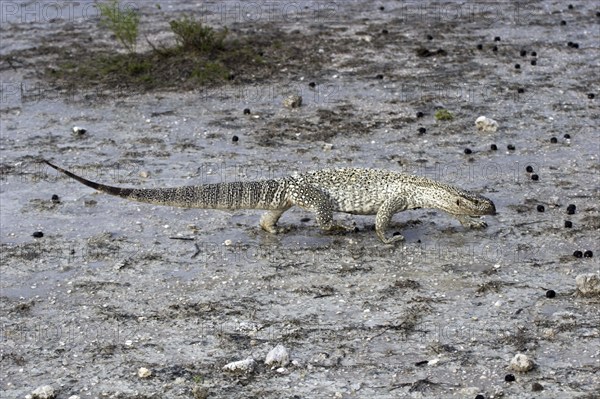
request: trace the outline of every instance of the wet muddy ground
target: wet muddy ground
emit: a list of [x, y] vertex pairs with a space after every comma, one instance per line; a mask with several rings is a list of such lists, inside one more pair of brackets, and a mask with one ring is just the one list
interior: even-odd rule
[[[245, 38], [267, 63], [230, 65], [234, 79], [201, 87], [163, 66], [164, 79], [141, 82], [111, 78], [92, 80], [59, 73], [67, 56], [79, 63], [120, 48], [85, 2], [72, 5], [71, 14], [55, 18], [44, 2], [30, 4], [29, 14], [18, 3], [2, 2], [0, 69], [2, 80], [0, 192], [1, 210], [0, 397], [23, 398], [40, 386], [51, 385], [57, 398], [203, 398], [477, 398], [597, 398], [600, 387], [600, 296], [577, 293], [575, 276], [599, 272], [598, 251], [600, 220], [598, 69], [600, 8], [592, 1], [496, 3], [406, 2], [362, 2], [252, 3], [254, 8], [227, 1], [195, 5], [177, 2], [134, 3], [141, 15], [138, 54], [152, 52], [150, 43], [172, 43], [168, 20], [190, 14], [215, 27], [226, 25], [234, 38]], [[396, 215], [393, 230], [401, 231], [407, 241], [395, 246], [382, 244], [374, 234], [374, 216], [335, 215], [359, 228], [358, 233], [328, 234], [318, 230], [313, 215], [294, 207], [280, 221], [291, 230], [276, 237], [258, 229], [259, 211], [222, 211], [157, 207], [102, 195], [43, 166], [43, 157], [90, 179], [120, 186], [160, 187], [277, 177], [307, 170], [341, 166], [380, 168], [423, 175], [483, 194], [495, 202], [499, 215], [486, 217], [487, 230], [467, 230], [442, 212], [417, 210]], [[279, 343], [289, 350], [290, 363], [273, 367], [263, 364], [267, 353]], [[530, 372], [517, 372], [508, 367], [516, 353], [524, 353], [536, 363]], [[252, 372], [224, 372], [223, 365], [252, 357], [257, 361]], [[499, 122], [496, 133], [477, 132], [474, 120], [483, 114]], [[301, 108], [283, 108], [283, 99], [292, 93], [303, 96]], [[442, 108], [453, 114], [453, 120], [436, 120], [435, 111]], [[72, 126], [85, 127], [86, 134], [73, 135]], [[567, 213], [568, 204], [577, 205], [574, 214]]]

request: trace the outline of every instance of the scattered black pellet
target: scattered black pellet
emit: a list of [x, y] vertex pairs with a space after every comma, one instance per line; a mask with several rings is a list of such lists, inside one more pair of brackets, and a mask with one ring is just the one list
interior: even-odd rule
[[571, 138], [570, 134], [564, 134], [563, 138], [564, 137], [566, 139], [570, 139]]
[[309, 85], [309, 87], [313, 88], [316, 87], [316, 83], [314, 82], [310, 82]]
[[596, 14], [597, 17], [600, 17], [600, 11], [597, 11]]
[[472, 150], [468, 148], [465, 148], [464, 151], [465, 154], [471, 154], [472, 152]]
[[507, 382], [514, 382], [516, 379], [514, 375], [512, 374], [506, 374], [504, 380]]
[[520, 69], [521, 65], [520, 67], [520, 63], [519, 65], [518, 63], [514, 65], [515, 69]]
[[536, 51], [532, 51], [531, 54], [532, 57], [536, 57], [537, 56], [537, 52]]
[[245, 115], [247, 115], [251, 114], [251, 110], [249, 108], [245, 108], [243, 111], [244, 116]]
[[539, 176], [537, 174], [533, 174], [532, 173], [531, 178], [533, 181], [537, 181], [539, 180]]
[[53, 194], [51, 198], [51, 201], [54, 203], [60, 203], [60, 199], [58, 195], [54, 194]]
[[528, 173], [532, 173], [534, 170], [532, 166], [531, 165], [527, 165], [529, 166], [526, 166], [526, 170]]
[[483, 395], [479, 394], [474, 398], [477, 399], [485, 399], [485, 397]]
[[553, 290], [547, 290], [546, 293], [546, 297], [549, 298], [554, 298], [556, 296], [556, 292]]
[[510, 150], [515, 150], [515, 146], [511, 144], [509, 144], [508, 146], [507, 144], [507, 149]]
[[568, 47], [573, 47], [573, 45], [574, 43], [570, 41], [567, 43]]
[[492, 151], [496, 151], [498, 148], [496, 144], [491, 144], [490, 148]]
[[576, 250], [575, 252], [574, 250], [573, 256], [577, 258], [582, 258], [583, 254], [582, 251], [578, 250]]
[[390, 32], [386, 29], [382, 29], [381, 33], [385, 35], [389, 33]]
[[35, 238], [42, 238], [44, 236], [43, 232], [39, 231], [37, 231], [32, 234], [32, 236]]
[[557, 143], [558, 141], [556, 137], [552, 137], [550, 140], [551, 143]]
[[568, 7], [569, 10], [571, 10], [575, 7], [571, 4], [569, 4]]
[[527, 51], [525, 50], [521, 50], [520, 53], [521, 56], [524, 57], [527, 55]]
[[536, 64], [537, 66], [537, 61], [535, 60], [531, 60], [531, 65], [535, 66]]
[[376, 79], [382, 80], [384, 78], [383, 74], [377, 74], [376, 77]]
[[498, 51], [498, 47], [497, 46], [493, 46], [492, 50], [493, 52], [497, 52]]
[[588, 250], [584, 252], [583, 256], [586, 258], [592, 258], [593, 256], [593, 252], [590, 250]]
[[431, 35], [427, 35], [427, 39], [429, 40], [433, 40], [433, 36]]
[[422, 127], [419, 127], [418, 131], [420, 135], [421, 134], [425, 134], [426, 132], [426, 128]]
[[497, 36], [495, 38], [494, 36], [494, 41], [501, 41], [501, 37]]
[[384, 6], [380, 6], [379, 9], [379, 10], [384, 11], [385, 9], [385, 7]]
[[537, 211], [543, 213], [545, 211], [545, 207], [542, 205], [537, 205]]
[[579, 44], [577, 43], [573, 43], [573, 48], [577, 48], [575, 49], [579, 48]]
[[523, 94], [525, 91], [525, 89], [523, 88], [518, 88], [517, 91], [518, 93]]
[[538, 392], [543, 390], [545, 388], [539, 383], [535, 382], [533, 383], [532, 384], [532, 388], [531, 388], [533, 392]]
[[422, 366], [426, 365], [430, 362], [428, 360], [425, 360], [421, 361], [415, 362], [415, 366], [419, 367]]
[[416, 114], [417, 119], [418, 118], [422, 118], [424, 115], [424, 113], [420, 111], [419, 110]]
[[576, 209], [576, 205], [572, 204], [569, 204], [567, 208], [567, 214], [571, 215], [575, 214]]
[[560, 24], [564, 26], [565, 25], [568, 23], [564, 20], [561, 20]]
[[478, 44], [477, 47], [478, 50], [482, 50], [483, 49], [483, 45], [482, 44]]
[[239, 141], [239, 137], [237, 135], [233, 135], [235, 136], [232, 136], [232, 142], [237, 142]]
[[595, 98], [595, 94], [593, 93], [588, 93], [588, 99], [593, 99]]
[[572, 221], [566, 220], [564, 223], [564, 227], [567, 228], [572, 228]]

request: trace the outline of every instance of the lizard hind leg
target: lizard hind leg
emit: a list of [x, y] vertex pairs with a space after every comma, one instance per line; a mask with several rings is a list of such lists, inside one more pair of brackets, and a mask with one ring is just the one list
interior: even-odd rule
[[259, 223], [261, 228], [266, 231], [272, 234], [277, 234], [282, 233], [286, 231], [286, 229], [281, 227], [276, 226], [277, 222], [285, 211], [289, 209], [289, 207], [283, 209], [271, 210], [263, 214], [261, 218]]
[[327, 194], [313, 186], [307, 185], [293, 191], [292, 195], [292, 199], [295, 204], [305, 209], [315, 213], [315, 217], [318, 224], [322, 230], [334, 232], [339, 231], [348, 232], [357, 230], [354, 226], [347, 226], [335, 223], [333, 217], [333, 207], [331, 203], [331, 200]]

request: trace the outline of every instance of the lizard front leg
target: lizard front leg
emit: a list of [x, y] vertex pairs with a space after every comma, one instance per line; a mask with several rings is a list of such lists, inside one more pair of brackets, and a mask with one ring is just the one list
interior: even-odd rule
[[282, 214], [290, 208], [290, 206], [282, 209], [271, 210], [262, 215], [259, 223], [261, 228], [266, 231], [273, 234], [277, 234], [285, 232], [286, 228], [277, 227], [276, 225]]
[[474, 229], [479, 229], [487, 227], [487, 223], [484, 221], [478, 218], [464, 215], [458, 215], [456, 216], [455, 216], [464, 227], [466, 227]]
[[395, 242], [404, 240], [404, 237], [400, 234], [394, 236], [390, 238], [385, 238], [385, 231], [389, 224], [394, 214], [407, 209], [406, 203], [398, 197], [386, 199], [380, 207], [376, 215], [376, 234], [383, 243], [390, 244]]

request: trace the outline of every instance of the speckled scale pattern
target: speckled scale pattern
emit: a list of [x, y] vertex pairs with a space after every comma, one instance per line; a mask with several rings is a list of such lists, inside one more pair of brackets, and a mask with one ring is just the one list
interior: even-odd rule
[[385, 230], [395, 213], [410, 209], [425, 208], [439, 209], [452, 215], [466, 227], [481, 228], [486, 226], [485, 222], [478, 220], [478, 216], [496, 214], [495, 206], [491, 200], [480, 195], [422, 177], [375, 169], [346, 168], [317, 170], [279, 179], [244, 182], [221, 183], [171, 188], [144, 189], [122, 188], [104, 185], [90, 181], [58, 167], [46, 161], [50, 166], [88, 186], [100, 191], [132, 200], [162, 205], [196, 208], [231, 209], [264, 209], [269, 211], [261, 218], [260, 225], [263, 229], [272, 233], [281, 232], [275, 225], [283, 213], [292, 206], [296, 205], [315, 213], [317, 223], [324, 230], [351, 230], [355, 228], [334, 224], [333, 212], [368, 215], [376, 214], [376, 234], [386, 244], [404, 239], [400, 234], [389, 238], [385, 237]]

